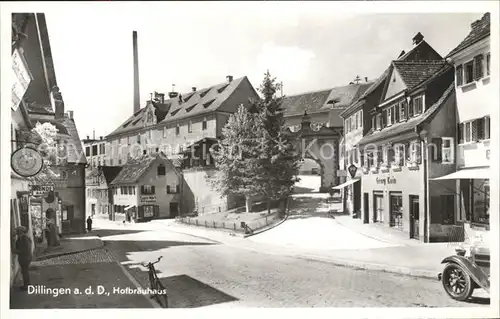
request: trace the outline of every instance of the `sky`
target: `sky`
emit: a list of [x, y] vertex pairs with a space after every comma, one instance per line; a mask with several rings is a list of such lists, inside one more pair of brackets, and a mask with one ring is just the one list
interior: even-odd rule
[[226, 81], [227, 74], [236, 78], [247, 76], [254, 87], [258, 88], [267, 69], [283, 83], [285, 96], [349, 84], [357, 75], [373, 80], [378, 77], [400, 53], [411, 49], [413, 36], [418, 32], [422, 33], [429, 44], [443, 57], [463, 40], [470, 30], [470, 24], [481, 17], [483, 13], [371, 13], [344, 12], [327, 2], [311, 4], [297, 2], [292, 4], [252, 2], [220, 3], [175, 2], [158, 4], [138, 3], [114, 5], [90, 6], [66, 5], [54, 10], [46, 10], [46, 16], [57, 80], [65, 101], [66, 111], [72, 110], [81, 139], [87, 136], [106, 136], [133, 114], [133, 75], [132, 30], [138, 31], [138, 40], [141, 108], [153, 91], [168, 93], [174, 83], [178, 92], [189, 92], [194, 85], [200, 89]]

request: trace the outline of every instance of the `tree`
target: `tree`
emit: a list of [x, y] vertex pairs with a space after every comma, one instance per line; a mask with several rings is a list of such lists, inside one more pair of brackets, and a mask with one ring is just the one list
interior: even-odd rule
[[50, 170], [50, 166], [56, 165], [56, 158], [57, 147], [56, 140], [58, 129], [52, 124], [48, 122], [43, 123], [37, 122], [32, 131], [40, 137], [39, 141], [38, 150], [44, 158], [44, 165], [41, 172], [39, 174], [45, 175], [50, 179], [57, 177], [54, 172]]
[[286, 133], [287, 128], [285, 124], [285, 120], [282, 108], [281, 108], [283, 97], [277, 97], [276, 94], [281, 84], [276, 83], [276, 78], [272, 77], [269, 71], [267, 71], [259, 90], [262, 94], [262, 98], [252, 103], [252, 110], [256, 111], [258, 119], [256, 122], [261, 127], [258, 131], [261, 143], [259, 151], [259, 157], [260, 165], [258, 165], [259, 170], [255, 174], [262, 190], [268, 199], [268, 214], [270, 211], [272, 201], [286, 201], [291, 193], [294, 185], [299, 180], [297, 176], [301, 157], [295, 148], [290, 137]]
[[259, 185], [255, 181], [254, 177], [256, 171], [260, 171], [259, 166], [259, 148], [258, 131], [259, 125], [254, 114], [251, 114], [242, 104], [236, 112], [230, 116], [228, 121], [222, 130], [222, 139], [215, 148], [211, 150], [218, 173], [212, 181], [212, 186], [224, 196], [233, 195], [241, 195], [245, 196], [247, 213], [251, 211], [251, 201], [252, 197], [260, 193]]

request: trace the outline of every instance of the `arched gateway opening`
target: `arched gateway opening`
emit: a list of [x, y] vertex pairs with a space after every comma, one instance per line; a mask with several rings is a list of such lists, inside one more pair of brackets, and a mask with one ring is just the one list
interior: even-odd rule
[[[322, 127], [316, 130], [311, 129], [311, 121], [306, 111], [302, 119], [300, 130], [294, 132], [288, 129], [287, 134], [292, 137], [296, 148], [300, 153], [303, 159], [303, 164], [301, 168], [306, 167], [311, 167], [311, 177], [316, 169], [320, 177], [320, 183], [319, 192], [328, 192], [331, 187], [339, 184], [339, 178], [337, 175], [339, 159], [339, 143], [342, 133], [340, 128]], [[299, 170], [299, 173], [303, 173], [306, 170]], [[299, 182], [299, 189], [303, 182]]]

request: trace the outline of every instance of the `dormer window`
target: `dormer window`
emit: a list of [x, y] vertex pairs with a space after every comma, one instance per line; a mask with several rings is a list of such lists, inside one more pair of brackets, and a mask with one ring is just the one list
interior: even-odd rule
[[400, 121], [404, 121], [405, 119], [406, 114], [405, 113], [405, 104], [406, 103], [402, 102], [399, 105], [399, 119]]
[[203, 98], [210, 90], [211, 89], [207, 89], [207, 90], [201, 93], [200, 94], [200, 98]]
[[195, 104], [190, 107], [186, 109], [186, 112], [189, 112], [197, 105]]
[[382, 114], [377, 114], [376, 117], [376, 128], [377, 130], [381, 130], [382, 128]]
[[464, 65], [465, 85], [474, 81], [474, 61], [472, 60]]
[[203, 104], [204, 107], [207, 108], [216, 100], [214, 99], [211, 100]]
[[217, 90], [219, 94], [223, 92], [227, 87], [229, 84], [227, 84]]

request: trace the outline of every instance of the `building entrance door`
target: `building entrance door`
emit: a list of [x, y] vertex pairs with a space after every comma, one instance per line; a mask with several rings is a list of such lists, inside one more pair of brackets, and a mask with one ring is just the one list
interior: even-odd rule
[[410, 206], [410, 238], [417, 239], [419, 239], [419, 200], [418, 196], [412, 195], [411, 194], [409, 198]]
[[96, 205], [95, 204], [91, 204], [91, 216], [94, 216], [95, 212]]
[[383, 222], [383, 218], [384, 204], [383, 202], [384, 198], [382, 194], [374, 194], [374, 203], [373, 220], [374, 222], [378, 222], [382, 223]]
[[179, 214], [178, 203], [172, 202], [169, 205], [170, 213], [170, 217], [173, 218], [177, 217]]
[[363, 222], [365, 223], [369, 223], [369, 195], [368, 193], [364, 193], [364, 218]]
[[357, 181], [359, 182], [354, 183], [353, 188], [354, 192], [353, 196], [354, 204], [353, 206], [354, 212], [353, 211], [355, 218], [361, 218], [361, 181]]

